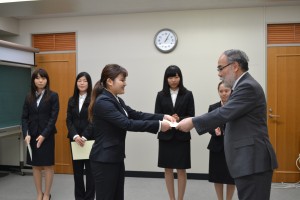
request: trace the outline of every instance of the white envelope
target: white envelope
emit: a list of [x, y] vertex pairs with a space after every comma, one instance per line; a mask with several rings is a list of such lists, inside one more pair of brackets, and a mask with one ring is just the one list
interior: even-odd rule
[[71, 143], [72, 152], [73, 160], [78, 160], [89, 159], [90, 152], [94, 142], [94, 140], [87, 140], [89, 141], [85, 141], [85, 143], [83, 147], [79, 146], [75, 141]]

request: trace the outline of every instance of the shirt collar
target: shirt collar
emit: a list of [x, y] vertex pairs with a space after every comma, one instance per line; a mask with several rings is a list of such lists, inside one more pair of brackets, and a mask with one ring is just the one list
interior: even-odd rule
[[40, 96], [44, 94], [45, 90], [44, 90], [39, 94], [37, 90], [35, 93], [36, 97]]
[[170, 89], [170, 94], [178, 94], [179, 89], [174, 90]]
[[87, 95], [87, 93], [86, 93], [82, 95], [79, 95], [79, 99], [85, 99]]
[[239, 80], [247, 73], [249, 73], [247, 71], [243, 73], [235, 82], [232, 88], [232, 90], [234, 90]]

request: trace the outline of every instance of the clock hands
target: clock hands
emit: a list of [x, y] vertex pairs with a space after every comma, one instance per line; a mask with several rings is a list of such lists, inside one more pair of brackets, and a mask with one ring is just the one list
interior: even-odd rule
[[156, 33], [154, 42], [157, 49], [162, 52], [164, 53], [168, 53], [174, 50], [176, 46], [177, 42], [177, 37], [174, 31], [173, 31], [169, 29], [161, 29]]
[[168, 40], [170, 33], [169, 33], [164, 42], [164, 43]]

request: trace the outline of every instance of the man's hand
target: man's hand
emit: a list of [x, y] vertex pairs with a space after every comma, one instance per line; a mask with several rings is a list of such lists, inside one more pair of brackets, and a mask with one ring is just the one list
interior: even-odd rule
[[188, 132], [193, 128], [194, 128], [193, 122], [192, 121], [192, 117], [188, 117], [190, 118], [186, 118], [180, 121], [176, 127], [176, 129], [177, 129], [183, 132]]

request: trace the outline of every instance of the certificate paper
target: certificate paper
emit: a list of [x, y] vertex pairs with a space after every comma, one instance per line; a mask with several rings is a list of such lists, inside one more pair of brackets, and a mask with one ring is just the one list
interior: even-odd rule
[[75, 142], [76, 141], [72, 142], [71, 143], [71, 144], [73, 160], [78, 160], [89, 159], [90, 152], [94, 142], [94, 140], [87, 140], [89, 141], [85, 141], [85, 143], [83, 147], [82, 147]]
[[176, 122], [171, 122], [167, 120], [163, 120], [163, 121], [168, 122], [170, 126], [174, 128], [177, 127], [178, 123]]

